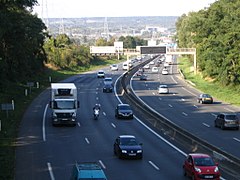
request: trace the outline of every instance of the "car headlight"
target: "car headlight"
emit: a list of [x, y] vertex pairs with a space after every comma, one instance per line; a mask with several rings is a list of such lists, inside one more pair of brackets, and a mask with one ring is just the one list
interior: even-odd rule
[[215, 173], [219, 171], [219, 168], [217, 167], [215, 167], [214, 171]]
[[122, 150], [122, 153], [127, 153], [127, 151], [126, 150]]
[[142, 150], [137, 150], [137, 153], [142, 153]]
[[196, 167], [194, 167], [194, 168], [196, 172], [201, 173], [201, 169]]

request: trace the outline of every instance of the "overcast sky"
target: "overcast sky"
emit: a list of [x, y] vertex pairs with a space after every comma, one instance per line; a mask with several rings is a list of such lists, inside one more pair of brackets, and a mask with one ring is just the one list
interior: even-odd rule
[[34, 12], [36, 12], [40, 18], [70, 18], [93, 17], [115, 17], [138, 16], [180, 16], [184, 13], [187, 13], [191, 11], [197, 11], [205, 7], [209, 7], [210, 4], [217, 0], [38, 0], [39, 5], [34, 7]]

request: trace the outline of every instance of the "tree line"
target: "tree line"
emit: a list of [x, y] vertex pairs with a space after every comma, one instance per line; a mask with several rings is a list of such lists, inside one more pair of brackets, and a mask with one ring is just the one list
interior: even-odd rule
[[[37, 16], [32, 14], [32, 10], [35, 5], [37, 5], [37, 0], [18, 0], [16, 1], [1, 1], [0, 4], [0, 66], [1, 69], [0, 74], [1, 81], [0, 82], [0, 91], [4, 90], [5, 85], [7, 81], [16, 82], [22, 82], [27, 79], [37, 75], [38, 73], [42, 73], [47, 63], [59, 69], [76, 69], [80, 66], [89, 66], [92, 62], [100, 60], [99, 58], [91, 56], [89, 47], [85, 45], [78, 45], [65, 34], [61, 34], [56, 37], [50, 36], [44, 23]], [[120, 37], [119, 40], [124, 42], [124, 48], [134, 48], [138, 45], [146, 45], [147, 42], [138, 37], [126, 36], [128, 37]], [[116, 40], [116, 39], [112, 37], [109, 41], [103, 38], [98, 39], [95, 43], [98, 46], [112, 46]]]
[[185, 47], [190, 48], [195, 47], [197, 50], [197, 55], [198, 71], [205, 77], [210, 78], [216, 81], [221, 83], [223, 85], [236, 86], [240, 84], [240, 57], [239, 53], [240, 41], [240, 23], [240, 0], [218, 0], [209, 7], [204, 9], [197, 12], [192, 12], [187, 15], [183, 14], [176, 22], [177, 33], [176, 38], [178, 42], [179, 47]]

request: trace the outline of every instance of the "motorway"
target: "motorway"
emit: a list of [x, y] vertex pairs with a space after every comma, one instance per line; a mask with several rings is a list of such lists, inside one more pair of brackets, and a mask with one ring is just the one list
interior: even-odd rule
[[[41, 180], [45, 179], [56, 180], [70, 179], [72, 167], [75, 162], [86, 162], [97, 161], [102, 167], [109, 180], [141, 180], [149, 179], [153, 180], [162, 179], [185, 179], [182, 174], [182, 164], [186, 154], [175, 146], [166, 141], [149, 127], [146, 127], [140, 117], [135, 117], [134, 120], [119, 120], [114, 117], [114, 110], [120, 99], [117, 98], [115, 93], [102, 93], [103, 79], [96, 78], [96, 72], [89, 72], [66, 79], [66, 82], [74, 82], [78, 89], [78, 98], [80, 102], [80, 108], [78, 111], [78, 123], [76, 127], [53, 127], [51, 123], [51, 117], [50, 110], [48, 106], [50, 94], [50, 90], [48, 89], [41, 93], [32, 103], [26, 111], [19, 129], [19, 135], [16, 143], [17, 147], [16, 154], [16, 165], [15, 180]], [[168, 75], [163, 77], [159, 74], [154, 74], [148, 73], [151, 80], [145, 81], [138, 81], [134, 76], [132, 85], [138, 95], [148, 104], [172, 121], [195, 133], [201, 137], [208, 138], [211, 143], [217, 143], [221, 147], [238, 156], [239, 142], [233, 138], [240, 139], [239, 131], [223, 131], [212, 126], [213, 115], [226, 107], [230, 109], [227, 105], [223, 107], [223, 104], [219, 102], [212, 105], [202, 105], [196, 104], [196, 100], [193, 94], [198, 92], [182, 84], [181, 81], [174, 77], [175, 67], [171, 66], [173, 75]], [[122, 134], [128, 134], [135, 135], [143, 145], [144, 154], [142, 160], [119, 160], [113, 153], [113, 143], [116, 137]], [[156, 89], [160, 81], [166, 83], [171, 87], [171, 91], [169, 95], [158, 95]], [[92, 108], [96, 102], [101, 104], [101, 115], [98, 121], [93, 120]], [[115, 81], [124, 71], [112, 71], [106, 69], [107, 74]], [[227, 146], [223, 145], [227, 140]]]

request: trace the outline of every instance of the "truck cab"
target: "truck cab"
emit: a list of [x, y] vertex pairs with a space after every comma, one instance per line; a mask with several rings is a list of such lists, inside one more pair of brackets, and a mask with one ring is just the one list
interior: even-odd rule
[[60, 125], [62, 124], [75, 126], [76, 125], [77, 113], [77, 108], [79, 108], [79, 102], [77, 99], [77, 90], [76, 86], [72, 83], [51, 83], [51, 96], [50, 107], [52, 110], [52, 123], [55, 127], [55, 125]]
[[71, 180], [107, 180], [106, 176], [100, 165], [97, 164], [99, 163], [93, 162], [85, 162], [83, 163], [76, 163], [73, 167], [71, 178]]

